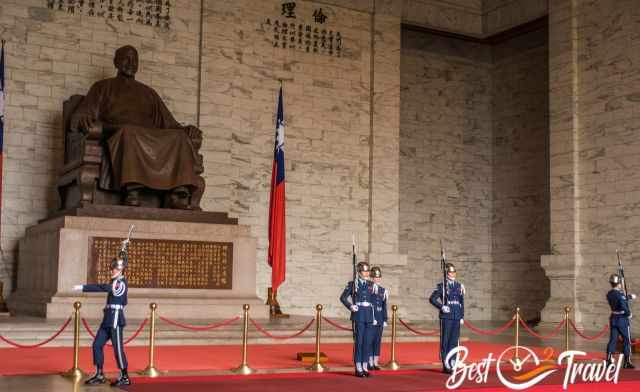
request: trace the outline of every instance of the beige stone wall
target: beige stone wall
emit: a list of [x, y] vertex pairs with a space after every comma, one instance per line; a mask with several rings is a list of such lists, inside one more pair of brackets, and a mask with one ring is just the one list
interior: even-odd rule
[[491, 48], [486, 45], [410, 31], [403, 31], [402, 44], [401, 91], [400, 204], [400, 252], [408, 255], [407, 270], [403, 279], [406, 284], [401, 294], [410, 314], [416, 317], [437, 318], [437, 314], [427, 300], [440, 278], [440, 240], [444, 241], [448, 257], [461, 271], [459, 278], [464, 282], [471, 299], [467, 302], [467, 317], [474, 319], [489, 319], [492, 310], [491, 283], [492, 148], [491, 143]]
[[[341, 32], [346, 50], [341, 58], [274, 47], [264, 39], [265, 20], [268, 15], [281, 15], [278, 1], [241, 1], [206, 1], [205, 12], [202, 125], [207, 131], [206, 175], [209, 187], [202, 206], [209, 210], [227, 210], [240, 218], [240, 223], [250, 225], [252, 232], [258, 239], [258, 293], [264, 297], [270, 282], [270, 269], [266, 262], [269, 189], [273, 152], [274, 118], [278, 80], [283, 79], [285, 107], [285, 148], [287, 200], [287, 278], [280, 291], [281, 303], [288, 312], [312, 314], [315, 303], [324, 303], [328, 314], [344, 314], [337, 298], [352, 274], [350, 254], [352, 233], [358, 237], [362, 256], [367, 252], [368, 236], [367, 225], [369, 213], [370, 59], [371, 15], [365, 12], [322, 5], [323, 11], [331, 18], [327, 27]], [[297, 1], [297, 23], [313, 24], [312, 11], [321, 5]]]
[[[638, 121], [638, 51], [634, 50], [638, 34], [637, 17], [637, 3], [633, 1], [602, 1], [598, 2], [558, 1], [550, 4], [550, 78], [552, 88], [550, 104], [551, 120], [551, 236], [553, 255], [543, 258], [546, 272], [552, 281], [551, 298], [545, 309], [553, 310], [565, 304], [577, 307], [576, 319], [587, 328], [601, 328], [609, 311], [603, 296], [608, 289], [607, 276], [615, 271], [615, 249], [621, 249], [631, 289], [640, 271], [638, 264], [640, 217], [637, 207], [640, 185], [638, 174], [640, 143], [635, 132]], [[637, 324], [631, 327], [637, 332]]]
[[549, 295], [549, 284], [540, 265], [540, 255], [550, 253], [549, 234], [548, 107], [548, 32], [544, 26], [537, 30], [493, 46], [494, 61], [492, 91], [493, 168], [492, 279], [492, 291], [494, 318], [505, 319], [512, 315], [515, 305], [520, 306], [522, 316], [527, 319], [538, 316]]

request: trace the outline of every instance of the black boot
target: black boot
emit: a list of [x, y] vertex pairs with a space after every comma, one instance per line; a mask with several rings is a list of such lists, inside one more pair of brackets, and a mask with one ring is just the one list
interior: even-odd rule
[[92, 377], [85, 381], [85, 385], [97, 385], [104, 384], [108, 381], [107, 380], [104, 375], [102, 369], [97, 369], [96, 372]]
[[625, 357], [623, 367], [625, 369], [635, 369], [635, 367], [632, 363], [629, 357]]
[[609, 364], [613, 363], [612, 353], [607, 353], [606, 356], [606, 363]]
[[111, 383], [111, 386], [131, 385], [131, 382], [128, 376], [127, 370], [126, 369], [122, 369], [120, 373], [120, 374], [119, 378]]

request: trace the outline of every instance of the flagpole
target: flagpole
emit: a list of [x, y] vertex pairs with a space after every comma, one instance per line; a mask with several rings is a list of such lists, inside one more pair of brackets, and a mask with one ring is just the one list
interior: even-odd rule
[[[2, 201], [3, 164], [3, 147], [0, 143], [0, 261], [2, 264], [7, 279], [11, 279], [11, 274], [10, 274], [7, 266], [8, 264], [5, 260], [5, 256], [2, 244], [2, 209], [1, 205]], [[6, 41], [5, 39], [1, 39], [0, 62], [0, 94], [2, 94], [4, 98], [4, 78], [5, 72], [4, 65], [5, 67], [4, 49]], [[4, 286], [4, 282], [0, 280], [0, 315], [5, 315], [9, 313], [3, 296]], [[4, 99], [2, 100], [3, 104], [0, 108], [0, 140], [2, 140], [4, 135]]]

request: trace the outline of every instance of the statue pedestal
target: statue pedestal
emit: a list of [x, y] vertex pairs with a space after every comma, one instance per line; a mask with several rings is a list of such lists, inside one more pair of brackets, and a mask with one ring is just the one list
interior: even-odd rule
[[[170, 318], [211, 319], [224, 319], [242, 314], [242, 304], [251, 304], [251, 317], [267, 318], [270, 310], [256, 294], [256, 239], [250, 236], [249, 227], [235, 224], [233, 220], [214, 219], [217, 223], [204, 223], [206, 216], [219, 217], [219, 213], [192, 212], [197, 223], [172, 218], [176, 211], [167, 211], [167, 220], [160, 220], [162, 212], [146, 216], [138, 211], [130, 219], [124, 219], [121, 213], [131, 207], [111, 206], [118, 218], [99, 216], [84, 216], [80, 213], [51, 218], [27, 229], [25, 237], [20, 241], [17, 290], [8, 300], [10, 309], [19, 314], [27, 314], [52, 318], [66, 318], [70, 316], [74, 301], [82, 302], [81, 315], [86, 318], [101, 318], [107, 293], [81, 293], [72, 291], [72, 286], [96, 280], [96, 243], [116, 243], [125, 237], [131, 223], [135, 228], [131, 245], [129, 270], [133, 273], [134, 251], [136, 245], [145, 247], [140, 252], [158, 255], [163, 263], [175, 264], [183, 269], [173, 276], [153, 276], [153, 283], [166, 286], [174, 282], [180, 287], [199, 287], [188, 275], [209, 276], [218, 272], [203, 268], [188, 270], [184, 259], [172, 260], [163, 249], [171, 244], [176, 244], [182, 251], [199, 252], [210, 243], [227, 243], [230, 254], [226, 288], [148, 288], [134, 287], [134, 280], [141, 281], [139, 277], [130, 276], [126, 317], [143, 318], [149, 314], [149, 303], [158, 303], [158, 314]], [[115, 257], [116, 253], [102, 249], [103, 256]], [[200, 253], [195, 253], [191, 260], [200, 258]], [[179, 216], [188, 216], [189, 212], [179, 212]], [[98, 283], [107, 283], [108, 279], [99, 279]], [[162, 268], [163, 273], [173, 268]]]

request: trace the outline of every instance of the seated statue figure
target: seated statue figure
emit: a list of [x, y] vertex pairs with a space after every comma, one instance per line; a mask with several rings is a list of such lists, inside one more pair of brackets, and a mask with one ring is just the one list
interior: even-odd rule
[[138, 70], [138, 54], [135, 48], [127, 45], [116, 50], [114, 60], [118, 76], [95, 82], [71, 118], [71, 131], [86, 132], [95, 126], [102, 127], [102, 142], [105, 152], [101, 163], [99, 183], [100, 188], [125, 192], [124, 205], [140, 206], [140, 193], [147, 189], [165, 193], [165, 208], [190, 208], [190, 197], [195, 192], [204, 192], [204, 182], [200, 175], [203, 171], [202, 157], [198, 152], [202, 142], [202, 132], [193, 125], [184, 126], [176, 121], [156, 91], [135, 79], [135, 75]]

